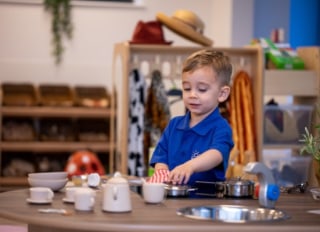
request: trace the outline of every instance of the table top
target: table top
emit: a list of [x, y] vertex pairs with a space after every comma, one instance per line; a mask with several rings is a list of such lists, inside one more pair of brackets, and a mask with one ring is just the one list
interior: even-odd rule
[[[216, 221], [196, 220], [176, 215], [176, 210], [182, 207], [206, 205], [218, 205], [222, 204], [231, 205], [242, 205], [259, 207], [258, 200], [248, 199], [219, 199], [215, 198], [201, 199], [173, 198], [169, 198], [160, 204], [146, 204], [139, 194], [132, 192], [131, 196], [132, 202], [132, 211], [125, 213], [116, 213], [104, 212], [102, 209], [102, 191], [97, 189], [96, 202], [93, 212], [80, 212], [74, 210], [74, 204], [63, 203], [64, 192], [56, 192], [52, 203], [48, 205], [43, 205], [29, 204], [26, 200], [29, 195], [28, 189], [17, 190], [5, 192], [0, 194], [0, 217], [42, 227], [44, 227], [67, 230], [84, 231], [172, 231], [211, 231], [215, 230], [224, 231], [246, 231], [250, 230], [261, 231], [270, 231], [271, 228], [277, 231], [319, 231], [320, 225], [320, 215], [306, 212], [312, 210], [320, 210], [320, 201], [313, 200], [309, 192], [303, 194], [299, 193], [295, 194], [286, 194], [282, 193], [277, 203], [275, 208], [285, 211], [291, 219], [271, 222], [237, 223], [228, 223]], [[39, 213], [38, 210], [45, 208], [62, 208], [72, 211], [71, 215], [67, 216], [56, 214], [51, 214]]]

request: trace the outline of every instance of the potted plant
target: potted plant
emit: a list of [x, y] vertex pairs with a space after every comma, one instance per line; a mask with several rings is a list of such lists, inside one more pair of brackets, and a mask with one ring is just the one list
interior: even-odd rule
[[[305, 128], [305, 132], [306, 133], [302, 134], [302, 139], [298, 140], [303, 143], [303, 145], [300, 150], [300, 154], [305, 155], [303, 154], [308, 154], [312, 155], [313, 159], [313, 162], [315, 170], [315, 175], [317, 179], [318, 183], [319, 186], [320, 184], [320, 123], [317, 122], [314, 126], [313, 131], [309, 131], [307, 127]], [[320, 116], [320, 105], [317, 105], [317, 109], [316, 113], [319, 118]]]
[[62, 42], [64, 37], [71, 39], [73, 29], [71, 21], [71, 7], [70, 0], [44, 0], [44, 5], [47, 12], [51, 13], [52, 17], [51, 29], [52, 33], [53, 55], [54, 55], [56, 64], [61, 64], [62, 56], [64, 49]]

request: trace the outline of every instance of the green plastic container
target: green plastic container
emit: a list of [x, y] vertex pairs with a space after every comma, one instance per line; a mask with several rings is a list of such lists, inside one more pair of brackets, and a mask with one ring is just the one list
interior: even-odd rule
[[277, 69], [295, 69], [300, 70], [305, 68], [304, 63], [304, 62], [301, 58], [297, 56], [296, 52], [289, 50], [281, 50], [278, 48], [276, 46], [270, 39], [264, 38], [260, 38], [260, 42], [265, 51], [266, 57], [266, 59], [272, 62], [273, 66]]

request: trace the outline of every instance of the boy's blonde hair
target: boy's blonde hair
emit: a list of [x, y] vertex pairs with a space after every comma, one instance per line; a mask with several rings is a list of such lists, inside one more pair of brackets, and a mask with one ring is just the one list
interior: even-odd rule
[[232, 65], [228, 56], [225, 56], [222, 52], [216, 51], [212, 49], [203, 49], [192, 54], [186, 59], [183, 65], [182, 73], [193, 71], [199, 68], [206, 66], [211, 66], [213, 70], [217, 75], [220, 82], [222, 86], [227, 85], [229, 86], [230, 84], [232, 72]]

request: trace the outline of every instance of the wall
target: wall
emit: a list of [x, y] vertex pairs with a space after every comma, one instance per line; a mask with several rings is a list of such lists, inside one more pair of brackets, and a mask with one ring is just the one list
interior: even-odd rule
[[[131, 38], [134, 28], [138, 20], [154, 20], [157, 12], [162, 12], [170, 16], [176, 9], [192, 9], [206, 24], [205, 35], [215, 40], [215, 46], [222, 46], [245, 45], [252, 37], [251, 29], [252, 13], [248, 13], [248, 9], [252, 8], [252, 0], [242, 0], [242, 7], [238, 10], [245, 10], [244, 14], [238, 11], [237, 16], [243, 15], [240, 19], [236, 19], [241, 25], [241, 19], [248, 23], [242, 23], [243, 31], [241, 36], [234, 34], [233, 22], [236, 9], [233, 7], [236, 1], [232, 0], [201, 0], [201, 3], [193, 0], [149, 0], [140, 1], [145, 5], [138, 7], [109, 7], [105, 5], [99, 7], [74, 5], [72, 15], [75, 29], [73, 39], [65, 42], [65, 52], [63, 56], [63, 63], [58, 67], [54, 64], [54, 60], [51, 55], [51, 41], [50, 23], [51, 17], [43, 10], [42, 0], [20, 0], [20, 2], [29, 2], [33, 4], [12, 4], [16, 1], [0, 1], [0, 81], [5, 81], [41, 83], [60, 83], [110, 86], [113, 47], [115, 43], [126, 41]], [[165, 28], [164, 31], [166, 39], [174, 41], [174, 46], [199, 46], [196, 44], [188, 41]]]
[[263, 37], [266, 38], [270, 38], [271, 32], [273, 29], [282, 28], [284, 29], [285, 35], [284, 42], [288, 44], [288, 36], [290, 27], [289, 26], [290, 4], [290, 0], [280, 0], [282, 1], [274, 0], [267, 0], [269, 1], [261, 0], [255, 0], [254, 3], [254, 37], [259, 38]]
[[307, 2], [302, 0], [291, 0], [290, 11], [290, 27], [289, 40], [292, 47], [295, 48], [301, 46], [320, 46], [320, 0], [308, 0]]
[[267, 1], [263, 0], [254, 0], [254, 38], [266, 37], [270, 38], [271, 30], [278, 28], [283, 28], [285, 33], [284, 39], [283, 43], [288, 43], [291, 47], [295, 49], [300, 46], [320, 46], [320, 0], [310, 0], [306, 1], [302, 0], [271, 0]]

